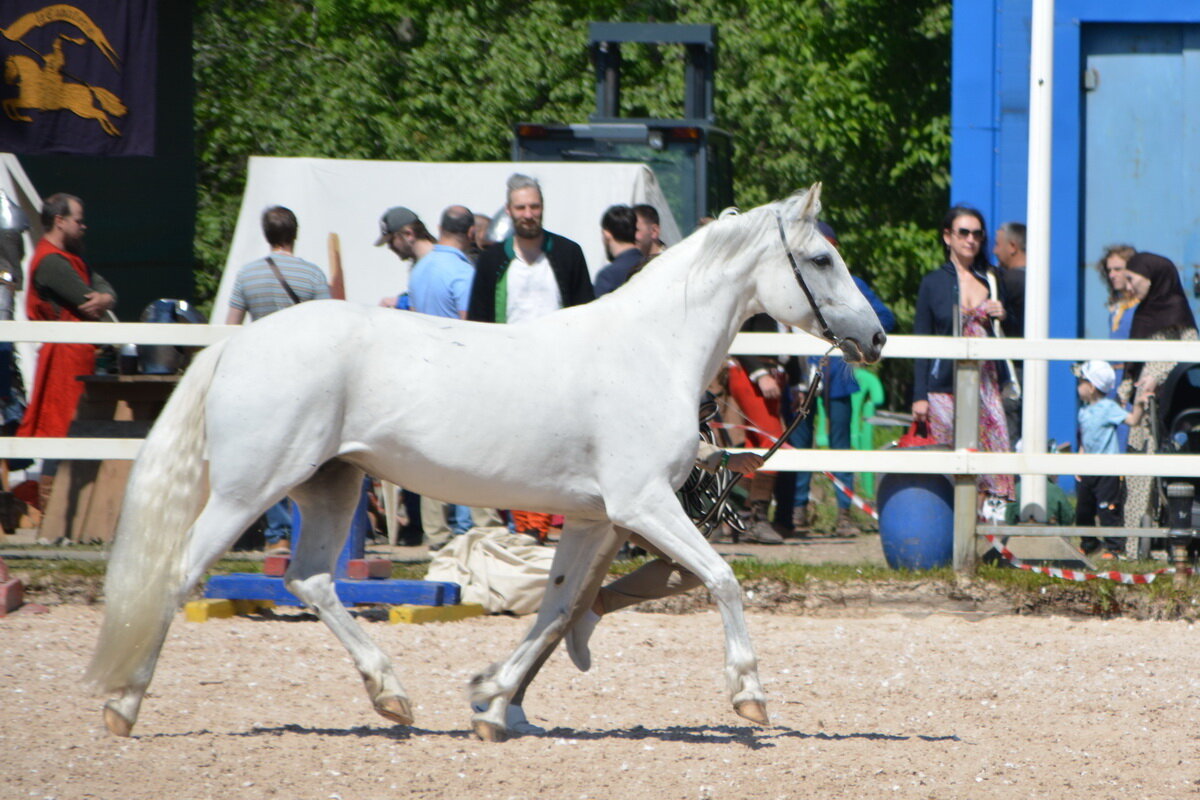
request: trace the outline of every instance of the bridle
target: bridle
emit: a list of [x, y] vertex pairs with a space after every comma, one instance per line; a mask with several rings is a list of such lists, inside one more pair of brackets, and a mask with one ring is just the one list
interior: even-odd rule
[[[776, 208], [775, 214], [783, 248], [797, 282], [805, 295], [820, 327], [822, 337], [831, 343], [830, 349], [821, 358], [817, 368], [814, 372], [804, 401], [791, 422], [780, 436], [764, 454], [764, 460], [769, 460], [774, 453], [784, 445], [798, 424], [810, 414], [814, 399], [820, 394], [823, 375], [831, 352], [842, 345], [843, 339], [832, 332], [803, 276], [798, 263], [789, 246], [782, 216]], [[719, 520], [728, 514], [727, 504], [730, 493], [740, 478], [741, 474], [732, 474], [717, 498], [704, 498], [711, 504], [700, 519], [693, 518], [696, 525], [709, 539], [719, 532]], [[738, 540], [738, 529], [733, 526], [734, 542]]]
[[834, 334], [823, 315], [819, 306], [806, 282], [797, 260], [789, 246], [782, 216], [777, 208], [774, 211], [783, 248], [797, 282], [804, 293], [821, 329], [821, 336], [831, 343], [832, 347], [839, 348], [844, 340]]

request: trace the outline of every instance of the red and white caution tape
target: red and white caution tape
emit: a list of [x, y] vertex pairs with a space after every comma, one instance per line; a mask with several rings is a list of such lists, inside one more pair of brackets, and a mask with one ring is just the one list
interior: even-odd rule
[[875, 508], [849, 488], [832, 473], [827, 471], [823, 473], [833, 484], [836, 488], [846, 496], [854, 505], [878, 522], [879, 516]]
[[1172, 567], [1159, 569], [1149, 573], [1134, 574], [1117, 571], [1101, 572], [1091, 572], [1051, 567], [1041, 567], [1029, 565], [1022, 562], [994, 535], [986, 535], [986, 539], [1001, 556], [1014, 567], [1021, 569], [1075, 582], [1103, 579], [1125, 584], [1150, 584], [1160, 575], [1175, 574], [1193, 575], [1196, 571], [1191, 568], [1177, 569]]
[[[733, 430], [736, 429], [754, 432], [768, 441], [773, 445], [778, 441], [777, 437], [752, 424], [731, 423], [710, 421], [709, 426], [713, 428]], [[795, 449], [786, 443], [783, 447], [787, 449]]]
[[[993, 535], [986, 535], [986, 539], [997, 552], [1013, 567], [1061, 579], [1077, 582], [1083, 582], [1093, 580], [1107, 580], [1130, 585], [1139, 585], [1150, 584], [1159, 576], [1176, 574], [1195, 575], [1197, 571], [1191, 567], [1180, 570], [1173, 567], [1164, 568], [1148, 573], [1127, 573], [1118, 571], [1090, 572], [1053, 567], [1033, 566], [1020, 561], [1003, 543], [1000, 538]], [[880, 519], [877, 511], [830, 472], [824, 472], [836, 488], [850, 499], [853, 504], [876, 520]], [[775, 438], [755, 426], [742, 424], [709, 422], [710, 426], [731, 429], [735, 428], [754, 431], [773, 443]]]

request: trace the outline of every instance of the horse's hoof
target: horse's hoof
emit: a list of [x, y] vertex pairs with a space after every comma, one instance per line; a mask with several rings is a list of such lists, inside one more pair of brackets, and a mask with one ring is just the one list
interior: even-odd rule
[[104, 720], [106, 727], [110, 734], [120, 737], [130, 737], [134, 722], [128, 719], [118, 711], [111, 702], [105, 704], [103, 712]]
[[387, 697], [377, 698], [374, 704], [375, 710], [382, 716], [402, 725], [411, 725], [414, 720], [410, 703], [407, 699], [393, 695]]
[[755, 700], [748, 700], [735, 705], [735, 710], [738, 715], [755, 723], [764, 726], [769, 724], [769, 717], [766, 710], [765, 703]]
[[497, 743], [504, 742], [507, 738], [507, 729], [482, 719], [476, 718], [472, 720], [472, 729], [476, 736], [483, 741]]

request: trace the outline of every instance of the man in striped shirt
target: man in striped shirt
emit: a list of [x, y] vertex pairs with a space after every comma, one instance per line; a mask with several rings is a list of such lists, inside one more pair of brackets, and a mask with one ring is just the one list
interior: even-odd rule
[[[265, 210], [262, 217], [262, 228], [270, 248], [269, 254], [242, 267], [236, 277], [226, 324], [241, 324], [248, 312], [253, 321], [300, 302], [330, 298], [330, 293], [325, 274], [316, 265], [295, 256], [293, 252], [298, 229], [296, 217], [291, 210], [281, 206], [274, 206]], [[270, 262], [279, 270], [277, 276]]]
[[[281, 206], [274, 206], [265, 210], [262, 216], [262, 228], [270, 249], [269, 254], [242, 267], [237, 274], [226, 322], [232, 325], [242, 324], [248, 311], [251, 320], [256, 320], [300, 302], [331, 298], [325, 275], [319, 267], [295, 256], [293, 252], [298, 230], [297, 219], [291, 210]], [[265, 548], [268, 553], [285, 553], [290, 551], [291, 521], [290, 501], [285, 498], [266, 511]]]

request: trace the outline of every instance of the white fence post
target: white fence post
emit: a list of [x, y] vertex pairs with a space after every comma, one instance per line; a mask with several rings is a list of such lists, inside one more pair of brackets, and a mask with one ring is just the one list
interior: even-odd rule
[[[1032, 0], [1029, 117], [1029, 142], [1026, 215], [1027, 229], [1024, 337], [1030, 340], [1048, 337], [1051, 213], [1052, 101], [1054, 0]], [[1025, 361], [1023, 380], [1022, 451], [1027, 454], [1045, 453], [1047, 442], [1048, 363], [1041, 358]], [[1039, 476], [1023, 474], [1019, 490], [1021, 519], [1032, 517], [1041, 523], [1046, 520], [1046, 482]]]
[[[954, 403], [955, 413], [955, 428], [954, 445], [957, 452], [979, 450], [980, 366], [980, 362], [975, 360], [961, 360], [956, 362]], [[954, 530], [953, 567], [957, 572], [974, 570], [976, 560], [977, 480], [974, 474], [956, 474], [954, 478]]]

